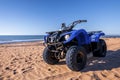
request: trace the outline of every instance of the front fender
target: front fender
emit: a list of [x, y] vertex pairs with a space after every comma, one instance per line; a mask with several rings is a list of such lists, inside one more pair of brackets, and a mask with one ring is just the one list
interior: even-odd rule
[[48, 34], [46, 35], [44, 35], [44, 43], [47, 43], [47, 37], [50, 35]]
[[[79, 29], [81, 30], [76, 30], [71, 32], [70, 38], [66, 41], [62, 42], [65, 44], [70, 42], [74, 39], [77, 39], [78, 43], [78, 45], [85, 44], [89, 44], [90, 42], [87, 32], [83, 29]], [[82, 36], [79, 35], [82, 34]], [[82, 38], [81, 39], [81, 37], [82, 37]], [[82, 39], [83, 39], [83, 40], [82, 41]]]

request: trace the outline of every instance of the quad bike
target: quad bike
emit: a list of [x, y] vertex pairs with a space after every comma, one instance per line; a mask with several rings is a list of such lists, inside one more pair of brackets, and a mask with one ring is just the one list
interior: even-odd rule
[[75, 30], [73, 29], [75, 26], [76, 25], [83, 22], [87, 22], [87, 20], [77, 20], [79, 21], [75, 21], [68, 26], [66, 26], [64, 22], [62, 25], [61, 30], [49, 32], [45, 32], [48, 34], [44, 36], [44, 40], [45, 48], [43, 54], [43, 58], [46, 63], [49, 64], [53, 65], [58, 63], [60, 60], [65, 58], [66, 59], [66, 63], [69, 68], [74, 71], [79, 71], [85, 67], [87, 59], [87, 54], [88, 54], [92, 52], [94, 57], [105, 57], [106, 55], [107, 48], [106, 45], [105, 41], [102, 39], [100, 39], [100, 37], [106, 35], [101, 31], [95, 31], [87, 32], [83, 29]]

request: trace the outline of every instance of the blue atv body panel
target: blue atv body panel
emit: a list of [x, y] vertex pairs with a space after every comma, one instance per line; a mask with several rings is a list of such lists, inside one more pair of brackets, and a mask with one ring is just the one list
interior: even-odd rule
[[100, 37], [105, 35], [103, 32], [101, 33], [96, 33], [89, 38], [91, 38], [91, 42], [99, 42]]
[[66, 44], [69, 43], [74, 39], [76, 39], [78, 42], [79, 47], [80, 45], [89, 44], [92, 42], [99, 42], [99, 39], [100, 37], [106, 35], [102, 32], [100, 33], [96, 33], [90, 36], [88, 34], [84, 29], [81, 29], [77, 30], [73, 30], [73, 31], [61, 34], [61, 36], [70, 35], [70, 38], [62, 43]]
[[[66, 35], [70, 35], [69, 39], [65, 41], [63, 41], [63, 45], [64, 44], [70, 43], [72, 40], [76, 39], [74, 40], [77, 40], [79, 46], [82, 45], [86, 44], [84, 45], [89, 44], [92, 42], [99, 42], [99, 39], [100, 37], [105, 35], [103, 32], [95, 33], [91, 35], [89, 35], [84, 29], [80, 29], [78, 30], [73, 30], [69, 32], [67, 32], [63, 33], [59, 36], [62, 37]], [[49, 35], [50, 34], [48, 34], [44, 36], [44, 38], [45, 44], [47, 42], [46, 39]]]
[[78, 45], [89, 44], [90, 44], [90, 39], [87, 33], [84, 29], [79, 29], [81, 30], [73, 30], [73, 31], [62, 34], [62, 36], [64, 36], [68, 34], [70, 34], [70, 38], [66, 41], [62, 42], [65, 44], [70, 42], [74, 39], [76, 39], [78, 41]]
[[50, 35], [48, 34], [46, 35], [44, 35], [44, 41], [46, 44], [47, 40], [46, 38]]

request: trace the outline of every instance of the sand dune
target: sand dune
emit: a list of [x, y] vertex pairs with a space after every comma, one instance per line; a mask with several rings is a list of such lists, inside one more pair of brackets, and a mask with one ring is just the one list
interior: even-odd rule
[[99, 58], [93, 57], [89, 58], [87, 64], [85, 68], [79, 72], [74, 72], [69, 69], [68, 68], [66, 65], [64, 60], [62, 60], [59, 64], [53, 65], [49, 65], [44, 62], [42, 58], [42, 52], [44, 48], [44, 47], [41, 42], [31, 42], [19, 43], [5, 44], [1, 44], [0, 47], [0, 80], [120, 80], [120, 39], [118, 38], [107, 38], [104, 40], [106, 40], [108, 48], [107, 56], [104, 58]]

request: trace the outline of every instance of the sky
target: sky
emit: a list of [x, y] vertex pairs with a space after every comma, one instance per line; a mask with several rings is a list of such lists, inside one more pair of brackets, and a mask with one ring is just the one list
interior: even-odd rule
[[57, 30], [61, 27], [61, 23], [65, 22], [67, 25], [76, 20], [83, 19], [87, 20], [87, 23], [82, 23], [78, 25], [77, 25], [75, 29], [84, 29], [87, 31], [93, 31], [102, 30], [105, 34], [110, 35], [120, 35], [120, 0], [0, 0], [0, 35], [44, 35], [45, 33], [45, 32]]

